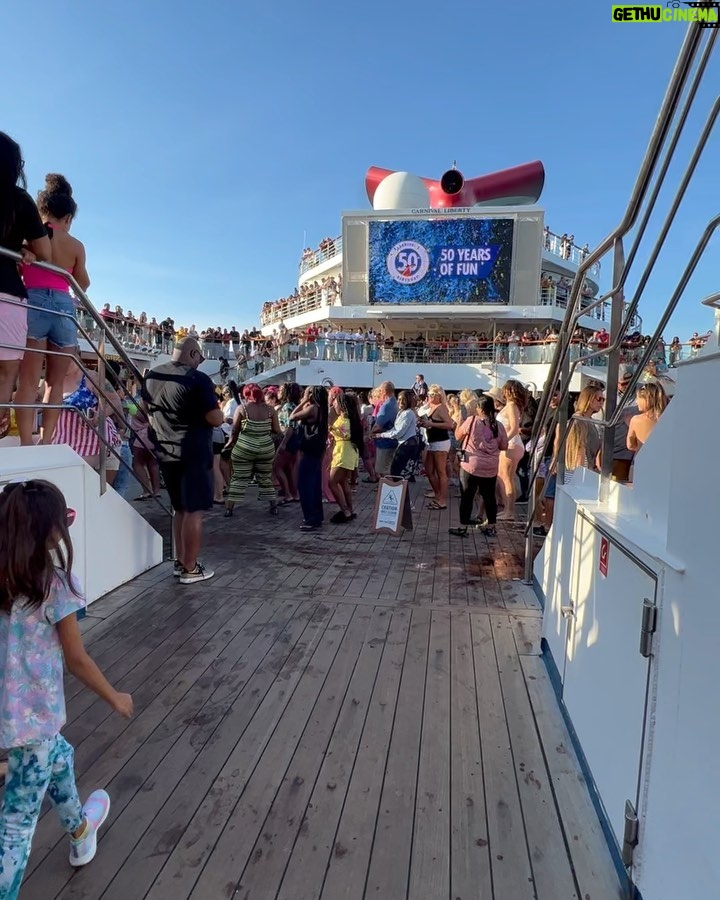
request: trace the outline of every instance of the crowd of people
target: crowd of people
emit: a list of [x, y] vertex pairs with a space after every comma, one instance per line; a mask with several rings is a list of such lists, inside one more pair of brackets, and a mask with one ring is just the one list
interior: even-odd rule
[[[528, 493], [531, 462], [538, 466], [538, 517], [534, 532], [542, 537], [550, 524], [560, 458], [566, 483], [580, 467], [598, 471], [602, 463], [601, 433], [592, 420], [603, 415], [604, 387], [594, 383], [581, 391], [569, 413], [569, 426], [564, 435], [557, 429], [531, 441], [537, 404], [529, 390], [514, 378], [481, 394], [470, 389], [451, 395], [419, 374], [411, 387], [398, 391], [389, 380], [368, 392], [285, 383], [278, 388], [228, 382], [220, 391], [200, 368], [208, 345], [237, 345], [239, 354], [251, 355], [265, 341], [258, 331], [175, 329], [171, 318], [159, 323], [106, 307], [103, 318], [121, 318], [126, 327], [155, 328], [174, 341], [172, 360], [147, 371], [134, 396], [120, 397], [119, 370], [110, 365], [105, 382], [78, 363], [74, 301], [63, 278], [32, 265], [39, 259], [70, 272], [84, 290], [90, 283], [83, 244], [69, 233], [78, 209], [69, 182], [60, 174], [49, 174], [35, 203], [26, 191], [20, 147], [0, 132], [0, 244], [22, 255], [22, 264], [0, 256], [0, 404], [14, 400], [21, 444], [34, 444], [34, 403], [43, 402], [41, 442], [70, 444], [91, 466], [98, 467], [101, 443], [119, 449], [107, 460], [111, 484], [126, 446], [135, 472], [147, 488], [138, 500], [159, 496], [163, 483], [174, 511], [174, 576], [182, 586], [205, 582], [215, 574], [200, 562], [203, 515], [218, 504], [230, 520], [253, 488], [275, 516], [283, 506], [299, 505], [298, 528], [307, 534], [323, 528], [326, 503], [336, 507], [328, 521], [340, 527], [356, 519], [355, 496], [361, 472], [369, 485], [388, 475], [414, 483], [423, 472], [427, 477], [426, 510], [433, 515], [449, 508], [451, 483], [459, 486], [459, 524], [449, 532], [462, 539], [473, 526], [493, 538], [498, 520], [515, 521], [517, 503]], [[0, 744], [9, 750], [0, 832], [0, 897], [17, 898], [45, 793], [49, 794], [70, 840], [70, 865], [81, 868], [95, 857], [98, 831], [109, 814], [110, 797], [99, 789], [81, 803], [73, 770], [73, 749], [59, 732], [65, 721], [62, 664], [124, 718], [133, 714], [132, 696], [114, 690], [84, 649], [76, 615], [85, 605], [74, 578], [70, 529], [76, 516], [57, 487], [40, 478], [6, 485], [0, 496]], [[616, 429], [611, 472], [618, 481], [631, 480], [633, 460], [654, 430], [668, 402], [660, 377], [643, 383]], [[551, 329], [543, 335], [533, 331], [466, 335], [440, 339], [464, 361], [474, 352], [501, 345], [510, 358], [531, 343], [554, 344], [559, 336]], [[370, 347], [395, 354], [396, 341], [360, 329], [352, 334], [317, 329], [304, 337], [318, 350], [331, 344], [347, 358], [364, 358]], [[425, 360], [429, 342], [420, 336], [403, 347]], [[627, 391], [633, 372], [626, 366], [620, 371], [619, 396]], [[604, 331], [577, 339], [601, 345], [608, 337]], [[694, 333], [690, 346], [697, 353], [707, 337]], [[678, 338], [670, 346], [670, 359], [677, 359]], [[283, 333], [280, 340], [291, 344], [299, 335]]]
[[319, 244], [315, 250], [308, 247], [303, 250], [301, 258], [300, 269], [301, 274], [316, 266], [322, 262], [335, 256], [341, 246], [341, 242], [340, 238], [325, 237]]
[[[142, 392], [156, 440], [165, 448], [158, 458], [175, 509], [195, 514], [216, 505], [224, 505], [226, 517], [231, 518], [253, 484], [273, 515], [285, 504], [299, 503], [303, 515], [298, 527], [307, 532], [322, 528], [324, 502], [338, 505], [329, 522], [340, 526], [355, 519], [353, 497], [362, 464], [365, 482], [374, 483], [387, 474], [414, 482], [420, 472], [428, 477], [427, 510], [447, 510], [450, 483], [455, 480], [460, 488], [460, 527], [451, 533], [465, 535], [469, 527], [478, 524], [486, 535], [493, 536], [497, 520], [515, 521], [518, 500], [526, 499], [532, 459], [549, 481], [556, 470], [557, 435], [542, 435], [536, 446], [531, 443], [537, 404], [531, 392], [515, 378], [480, 395], [469, 389], [448, 396], [440, 385], [428, 385], [420, 374], [410, 389], [399, 391], [387, 380], [370, 392], [311, 386], [302, 391], [295, 382], [262, 389], [254, 382], [239, 390], [233, 381], [227, 384], [219, 401], [208, 378], [196, 370], [203, 356], [196, 340], [188, 337], [176, 349], [174, 361], [148, 373]], [[639, 388], [636, 405], [629, 406], [616, 430], [617, 456], [613, 458], [613, 475], [620, 481], [629, 481], [631, 460], [645, 442], [668, 401], [660, 378], [653, 378]], [[570, 414], [571, 426], [563, 446], [566, 482], [578, 467], [600, 468], [600, 430], [588, 420], [602, 412], [604, 387], [593, 384], [581, 392]], [[195, 543], [191, 554], [178, 557], [179, 576], [183, 584], [212, 577], [198, 562]], [[194, 405], [196, 426], [204, 435], [205, 458], [198, 454], [198, 439], [189, 440], [186, 429], [177, 434], [177, 423], [190, 416], [189, 403]], [[554, 496], [554, 483], [548, 483], [535, 532], [542, 536], [552, 517], [546, 512]], [[620, 373], [620, 397], [626, 389], [633, 371], [625, 365]], [[473, 511], [477, 492], [482, 498], [483, 519]], [[176, 545], [183, 548], [189, 541], [176, 533]], [[174, 448], [191, 446], [192, 458]], [[200, 476], [212, 468], [212, 479]], [[211, 443], [206, 433], [212, 424]]]
[[273, 301], [265, 302], [262, 307], [260, 321], [263, 326], [280, 323], [289, 318], [317, 308], [332, 306], [341, 303], [342, 277], [339, 273], [337, 277], [328, 276], [318, 281], [304, 283], [289, 296]]
[[[589, 245], [587, 243], [580, 247], [575, 244], [575, 238], [574, 234], [563, 233], [562, 235], [557, 235], [550, 230], [549, 226], [546, 225], [544, 229], [544, 248], [548, 251], [558, 253], [563, 259], [570, 260], [575, 258], [575, 261], [583, 261], [590, 253]], [[572, 251], [576, 251], [575, 255]]]

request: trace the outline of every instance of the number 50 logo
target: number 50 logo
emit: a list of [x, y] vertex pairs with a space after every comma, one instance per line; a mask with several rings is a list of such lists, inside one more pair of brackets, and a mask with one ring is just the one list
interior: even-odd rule
[[393, 246], [387, 257], [387, 270], [391, 277], [396, 281], [402, 284], [414, 284], [422, 280], [429, 270], [429, 254], [423, 245], [414, 241], [402, 241]]

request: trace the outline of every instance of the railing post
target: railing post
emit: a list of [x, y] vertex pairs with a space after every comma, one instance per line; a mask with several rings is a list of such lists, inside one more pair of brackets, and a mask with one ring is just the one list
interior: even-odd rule
[[[605, 420], [610, 422], [616, 409], [619, 378], [619, 367], [621, 359], [621, 348], [619, 344], [614, 347], [623, 325], [624, 301], [624, 291], [620, 281], [625, 264], [625, 259], [622, 238], [617, 238], [614, 244], [613, 259], [613, 284], [621, 285], [613, 295], [611, 303], [610, 330], [610, 350], [607, 360], [606, 383]], [[600, 498], [602, 502], [607, 499], [609, 483], [612, 475], [616, 425], [609, 425], [603, 429]]]
[[[101, 439], [99, 441], [99, 464], [100, 494], [103, 495], [107, 489], [107, 450], [105, 442], [106, 432], [105, 424], [106, 416], [103, 399], [99, 397], [97, 426], [98, 434]], [[106, 382], [105, 349], [105, 335], [102, 331], [97, 345], [98, 363], [98, 383], [101, 390], [104, 391]]]

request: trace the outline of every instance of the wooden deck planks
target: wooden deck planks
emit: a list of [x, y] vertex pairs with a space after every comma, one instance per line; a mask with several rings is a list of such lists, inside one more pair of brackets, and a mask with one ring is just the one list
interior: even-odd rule
[[[348, 852], [349, 844], [336, 838], [357, 756], [363, 752], [363, 739], [367, 705], [360, 712], [358, 698], [349, 694], [344, 704], [298, 832], [293, 850], [278, 895], [279, 900], [311, 900], [320, 896], [326, 872], [332, 856], [342, 857]], [[380, 689], [392, 693], [385, 680], [389, 654], [399, 653], [397, 645], [401, 640], [400, 650], [405, 651], [405, 638], [399, 631], [397, 614], [393, 614], [390, 631], [385, 645], [377, 683]], [[372, 841], [372, 830], [366, 826], [375, 820], [374, 815], [365, 820], [365, 832], [369, 831]], [[372, 704], [377, 701], [373, 695]], [[374, 746], [372, 752], [379, 752]]]
[[[183, 754], [188, 747], [196, 750], [182, 778], [172, 790], [160, 792], [161, 807], [150, 819], [142, 840], [137, 835], [135, 847], [107, 891], [107, 897], [127, 898], [133, 893], [149, 890], [166, 861], [176, 850], [175, 861], [183, 854], [180, 845], [188, 827], [195, 822], [204, 821], [208, 808], [216, 801], [222, 804], [225, 785], [237, 768], [237, 773], [251, 771], [280, 721], [298, 683], [323, 635], [332, 611], [319, 605], [309, 621], [290, 622], [291, 633], [282, 633], [262, 658], [252, 660], [247, 674], [236, 682], [231, 678], [218, 689], [219, 695], [214, 701], [209, 725], [179, 745], [178, 752]], [[203, 854], [188, 853], [188, 863], [200, 868], [215, 843], [212, 839]], [[232, 756], [233, 762], [229, 771], [227, 765]], [[219, 817], [215, 827], [222, 827]], [[130, 823], [133, 811], [128, 809]], [[224, 773], [222, 784], [218, 779]]]
[[[260, 869], [265, 849], [272, 845], [272, 838], [264, 823], [273, 802], [277, 788], [283, 785], [285, 796], [300, 793], [305, 802], [313, 785], [343, 700], [351, 707], [357, 720], [363, 722], [375, 680], [391, 616], [388, 610], [380, 609], [373, 612], [369, 627], [361, 612], [361, 628], [342, 644], [342, 649], [329, 669], [312, 714], [313, 718], [295, 751], [296, 730], [290, 730], [291, 739], [279, 733], [273, 739], [242, 795], [242, 799], [229, 818], [192, 894], [196, 900], [221, 895], [229, 870], [231, 878], [239, 879], [251, 857], [255, 834], [262, 833], [261, 844], [255, 847], [252, 857], [256, 875], [254, 890], [251, 873], [239, 889], [248, 898], [268, 895], [267, 885]], [[290, 804], [297, 832], [305, 805], [291, 799]], [[299, 694], [311, 679], [320, 677], [314, 664], [311, 672], [306, 672], [298, 688]], [[306, 704], [298, 705], [297, 717], [307, 716]], [[282, 869], [274, 875], [282, 875]]]
[[471, 629], [467, 612], [456, 612], [451, 616], [451, 731], [450, 736], [451, 748], [463, 748], [461, 753], [450, 753], [451, 764], [450, 801], [451, 806], [450, 831], [451, 849], [450, 896], [455, 900], [472, 900], [492, 897], [492, 883], [482, 755], [480, 744], [480, 728]]
[[[324, 628], [318, 623], [317, 640], [309, 645], [303, 659], [294, 662], [274, 684], [283, 710], [272, 710], [266, 717], [256, 716], [242, 739], [234, 746], [221, 769], [214, 777], [212, 785], [167, 859], [147, 896], [153, 900], [186, 898], [190, 896], [233, 812], [259, 764], [267, 772], [268, 765], [281, 766], [284, 755], [292, 752], [293, 743], [304, 727], [341, 643], [342, 637], [352, 617], [353, 609], [343, 606], [336, 609], [328, 626]], [[225, 734], [229, 744], [235, 738], [231, 729], [226, 729]], [[231, 871], [228, 879], [234, 880]]]
[[472, 638], [485, 791], [489, 845], [494, 897], [516, 900], [535, 900], [535, 895], [519, 792], [513, 764], [508, 726], [500, 682], [493, 638], [492, 627], [495, 617], [471, 615]]
[[412, 847], [420, 746], [431, 621], [431, 611], [427, 609], [415, 609], [412, 613], [392, 735], [386, 763], [372, 851], [367, 880], [366, 897], [405, 897], [408, 889]]
[[448, 613], [432, 611], [425, 683], [425, 693], [416, 796], [414, 829], [409, 888], [409, 897], [422, 897], [428, 900], [444, 900], [449, 896], [450, 878], [450, 728], [450, 618]]
[[369, 531], [375, 491], [362, 484], [356, 498], [357, 520], [307, 536], [297, 532], [298, 505], [285, 506], [274, 520], [259, 503], [244, 503], [245, 519], [208, 515], [206, 560], [218, 574], [206, 584], [180, 589], [165, 563], [96, 604], [82, 625], [89, 647], [117, 685], [135, 695], [136, 715], [130, 723], [115, 717], [74, 681], [68, 680], [68, 736], [74, 743], [81, 794], [106, 786], [114, 800], [94, 863], [75, 874], [67, 864], [67, 842], [51, 814], [40, 820], [21, 900], [164, 900], [241, 898], [245, 900], [505, 900], [620, 897], [618, 882], [539, 655], [540, 611], [535, 598], [519, 583], [522, 536], [517, 526], [501, 525], [495, 540], [473, 530], [465, 541], [448, 536], [447, 526], [456, 519], [456, 497], [447, 513], [426, 511], [422, 482], [414, 486], [414, 529], [398, 538]]
[[[101, 883], [107, 871], [109, 881], [125, 860], [124, 847], [128, 854], [142, 837], [143, 821], [148, 825], [182, 778], [191, 762], [195, 760], [212, 733], [212, 726], [220, 721], [264, 660], [275, 668], [282, 657], [278, 650], [290, 655], [316, 607], [308, 605], [287, 621], [288, 607], [267, 603], [245, 609], [249, 619], [238, 618], [239, 633], [220, 655], [199, 656], [194, 669], [160, 693], [153, 704], [130, 724], [125, 735], [86, 772], [79, 779], [81, 794], [87, 793], [99, 784], [110, 785], [113, 801], [106, 831], [118, 820], [132, 822], [132, 827], [114, 832], [110, 853], [100, 857], [91, 870], [83, 870], [75, 881]], [[65, 855], [65, 847], [53, 818], [49, 814], [40, 824], [38, 831], [46, 827], [39, 847], [36, 841], [35, 850], [40, 855], [43, 846]], [[130, 803], [131, 816], [122, 816]], [[269, 686], [275, 676], [264, 679]], [[260, 679], [255, 675], [254, 689]]]
[[579, 896], [564, 838], [560, 826], [554, 797], [531, 710], [526, 687], [509, 620], [498, 617], [492, 623], [501, 685], [511, 743], [511, 752], [521, 800], [526, 833], [536, 891], [538, 900], [555, 900], [559, 897], [576, 900]]
[[558, 715], [557, 702], [544, 661], [537, 656], [523, 656], [521, 662], [536, 725], [541, 738], [557, 806], [567, 841], [571, 847], [572, 864], [583, 900], [621, 900], [626, 896], [611, 862], [610, 853], [587, 788], [582, 771], [563, 719]]
[[380, 773], [384, 772], [393, 727], [397, 714], [397, 701], [410, 620], [410, 612], [401, 610], [393, 613], [389, 631], [383, 647], [383, 654], [360, 741], [321, 896], [327, 900], [361, 900], [365, 894], [365, 885], [375, 831], [368, 826], [377, 819], [382, 783]]
[[387, 616], [376, 615], [369, 631], [372, 610], [368, 608], [358, 609], [347, 632], [341, 654], [337, 657], [309, 724], [287, 769], [267, 815], [259, 828], [249, 833], [257, 837], [237, 888], [244, 897], [275, 896], [282, 880], [299, 831], [308, 827], [302, 821], [314, 791], [321, 795], [338, 790], [336, 782], [323, 783], [319, 776], [325, 758], [338, 755], [336, 735], [339, 727], [344, 740], [348, 732], [346, 715], [359, 719], [361, 702], [357, 695], [372, 668], [376, 652], [361, 654], [367, 637], [373, 633], [378, 637], [379, 628], [387, 628]]

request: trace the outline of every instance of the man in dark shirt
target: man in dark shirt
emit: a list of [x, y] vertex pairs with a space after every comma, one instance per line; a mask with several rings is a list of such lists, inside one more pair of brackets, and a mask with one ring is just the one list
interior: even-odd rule
[[[639, 412], [638, 407], [631, 402], [624, 410], [622, 416], [615, 427], [613, 460], [612, 467], [612, 479], [624, 483], [629, 481], [630, 469], [635, 453], [627, 448], [627, 440], [630, 418]], [[633, 375], [633, 370], [631, 366], [624, 364], [619, 367], [618, 403], [626, 392]], [[605, 413], [600, 413], [597, 418], [603, 418]]]
[[417, 374], [415, 377], [415, 381], [412, 387], [413, 392], [419, 405], [423, 404], [427, 400], [428, 394], [428, 387], [422, 374]]
[[212, 437], [213, 428], [222, 424], [222, 416], [211, 379], [197, 369], [204, 359], [196, 338], [187, 337], [177, 344], [170, 362], [150, 370], [143, 382], [142, 394], [151, 423], [150, 434], [155, 444], [157, 457], [175, 514], [173, 524], [176, 555], [174, 574], [183, 585], [210, 579], [215, 573], [204, 568], [196, 559], [201, 546], [203, 513], [213, 506], [213, 470]]

